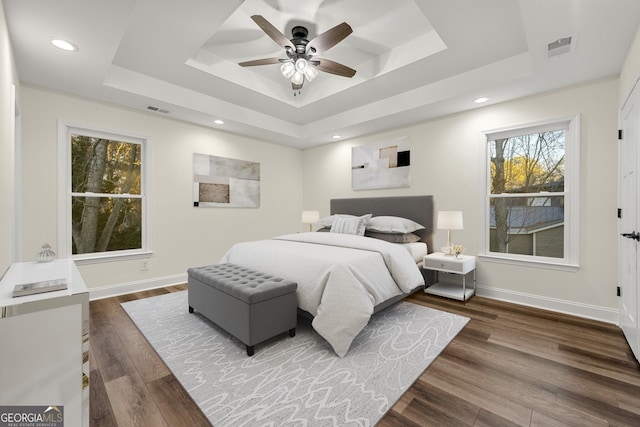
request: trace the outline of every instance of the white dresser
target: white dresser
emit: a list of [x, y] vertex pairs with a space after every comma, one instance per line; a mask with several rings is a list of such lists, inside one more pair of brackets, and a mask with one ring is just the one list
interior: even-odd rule
[[[65, 425], [89, 427], [89, 293], [75, 263], [70, 259], [59, 259], [48, 263], [26, 262], [12, 264], [0, 282], [0, 405], [23, 406], [63, 406]], [[68, 289], [26, 296], [12, 297], [14, 285], [55, 279], [66, 279]]]

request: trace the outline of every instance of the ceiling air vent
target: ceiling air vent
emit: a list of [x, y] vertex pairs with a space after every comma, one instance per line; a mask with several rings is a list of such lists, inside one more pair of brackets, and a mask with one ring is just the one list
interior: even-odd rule
[[161, 109], [161, 108], [149, 105], [149, 106], [146, 107], [147, 109], [152, 111], [161, 113], [166, 114], [167, 114], [171, 111], [165, 109]]
[[570, 36], [568, 37], [560, 38], [548, 44], [548, 57], [551, 57], [567, 53], [571, 50], [572, 37]]

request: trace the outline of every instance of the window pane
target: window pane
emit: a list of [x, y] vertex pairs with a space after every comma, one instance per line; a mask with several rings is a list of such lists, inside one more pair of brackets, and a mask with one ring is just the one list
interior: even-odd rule
[[72, 148], [71, 152], [72, 160], [72, 192], [77, 193], [89, 192], [107, 194], [140, 194], [140, 187], [141, 144], [137, 144], [75, 134], [71, 138]]
[[490, 180], [491, 194], [514, 193], [564, 192], [565, 162], [565, 129], [560, 129], [493, 140], [489, 142], [491, 175]]
[[550, 196], [541, 197], [492, 197], [490, 204], [490, 251], [493, 252], [559, 258], [564, 258], [564, 196]]
[[76, 254], [134, 249], [140, 249], [142, 245], [142, 200], [138, 198], [134, 199], [124, 198], [76, 197], [72, 197], [72, 253]]

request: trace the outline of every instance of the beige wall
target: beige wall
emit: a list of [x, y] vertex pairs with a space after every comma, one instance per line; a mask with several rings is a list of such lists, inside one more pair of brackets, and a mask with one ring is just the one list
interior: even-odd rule
[[[479, 160], [483, 153], [480, 138], [482, 131], [496, 128], [577, 114], [581, 114], [581, 139], [580, 143], [581, 179], [580, 270], [573, 272], [499, 264], [479, 261], [476, 275], [482, 293], [500, 298], [611, 320], [616, 319], [617, 303], [615, 290], [617, 281], [617, 222], [615, 213], [617, 206], [617, 147], [616, 142], [618, 91], [618, 79], [608, 79], [470, 111], [372, 135], [304, 151], [304, 209], [320, 209], [323, 215], [328, 213], [328, 199], [336, 197], [359, 197], [416, 194], [434, 194], [437, 210], [463, 210], [465, 230], [454, 232], [455, 241], [465, 245], [469, 254], [478, 254], [479, 244]], [[352, 192], [350, 164], [352, 147], [407, 135], [411, 144], [411, 188]], [[446, 232], [440, 230], [435, 237], [436, 249], [446, 243]]]
[[[149, 137], [151, 152], [151, 223], [153, 256], [149, 261], [149, 270], [141, 271], [141, 260], [100, 263], [80, 266], [81, 273], [90, 288], [158, 280], [170, 281], [180, 275], [185, 275], [188, 267], [218, 262], [232, 243], [300, 231], [300, 215], [302, 207], [302, 154], [300, 150], [285, 147], [168, 119], [164, 116], [130, 110], [35, 88], [23, 86], [21, 96], [23, 108], [23, 150], [22, 177], [24, 190], [23, 205], [23, 243], [22, 260], [33, 260], [43, 242], [49, 242], [54, 248], [58, 248], [57, 223], [57, 178], [62, 173], [57, 164], [57, 121], [114, 132], [130, 133]], [[194, 208], [192, 196], [192, 157], [194, 152], [259, 162], [261, 167], [261, 207], [254, 209]]]
[[14, 104], [12, 99], [13, 85], [18, 86], [18, 80], [4, 14], [4, 6], [2, 1], [0, 0], [0, 198], [3, 202], [3, 207], [0, 211], [0, 278], [13, 260], [13, 249], [16, 244], [13, 231], [14, 219], [15, 183], [15, 157], [13, 129], [14, 117]]
[[[581, 113], [581, 181], [580, 270], [573, 272], [479, 262], [478, 277], [480, 293], [557, 309], [590, 315], [593, 307], [603, 315], [616, 312], [617, 255], [615, 210], [617, 206], [617, 151], [615, 139], [618, 107], [640, 74], [640, 35], [637, 35], [619, 79], [609, 79], [471, 111], [351, 140], [334, 143], [304, 152], [148, 114], [29, 87], [19, 88], [23, 134], [22, 163], [18, 165], [23, 183], [21, 237], [22, 249], [17, 260], [32, 260], [45, 240], [57, 248], [57, 147], [57, 120], [117, 132], [132, 132], [150, 137], [152, 150], [152, 247], [154, 252], [147, 271], [140, 271], [140, 261], [109, 262], [80, 267], [89, 287], [98, 288], [125, 283], [143, 283], [165, 278], [169, 281], [183, 274], [186, 267], [217, 261], [232, 243], [300, 230], [300, 209], [320, 209], [323, 215], [328, 213], [328, 199], [338, 197], [422, 194], [435, 194], [437, 209], [464, 210], [466, 229], [455, 233], [455, 240], [466, 245], [469, 253], [478, 253], [479, 174], [480, 134], [482, 130]], [[194, 209], [191, 202], [191, 155], [195, 152], [258, 161], [262, 171], [262, 200], [260, 209]], [[17, 245], [12, 236], [14, 221], [12, 209], [6, 205], [15, 199], [12, 122], [11, 87], [18, 82], [3, 15], [0, 9], [0, 194], [6, 207], [0, 210], [0, 273], [12, 262], [12, 249]], [[351, 190], [350, 161], [352, 147], [406, 135], [412, 143], [412, 183], [411, 188], [355, 192]], [[437, 232], [436, 247], [444, 245], [446, 233]]]
[[634, 40], [633, 41], [620, 74], [619, 97], [620, 102], [619, 103], [621, 107], [634, 86], [640, 77], [640, 29], [639, 27]]

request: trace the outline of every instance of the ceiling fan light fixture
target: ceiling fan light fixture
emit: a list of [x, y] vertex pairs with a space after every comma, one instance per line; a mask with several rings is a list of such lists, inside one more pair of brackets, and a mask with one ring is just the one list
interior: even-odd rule
[[311, 81], [315, 79], [318, 75], [319, 74], [316, 68], [312, 66], [307, 66], [304, 71], [304, 73], [306, 80]]
[[304, 74], [297, 71], [295, 72], [294, 72], [292, 77], [291, 78], [291, 83], [297, 85], [302, 85], [304, 81]]
[[284, 62], [281, 66], [281, 72], [284, 77], [288, 79], [292, 77], [295, 71], [295, 67], [293, 63], [291, 62]]
[[302, 73], [304, 72], [308, 65], [308, 62], [303, 58], [298, 58], [295, 62], [295, 66], [296, 70]]
[[345, 21], [314, 37], [310, 42], [307, 38], [309, 32], [305, 26], [294, 26], [291, 31], [293, 38], [289, 39], [271, 23], [261, 15], [252, 15], [251, 19], [262, 29], [264, 33], [285, 50], [287, 58], [266, 58], [249, 61], [240, 62], [239, 66], [246, 67], [281, 63], [280, 70], [282, 75], [290, 81], [295, 96], [297, 91], [298, 95], [305, 81], [313, 81], [321, 71], [350, 78], [355, 74], [355, 70], [333, 61], [314, 59], [314, 55], [319, 52], [323, 52], [331, 48], [353, 32], [351, 28]]

